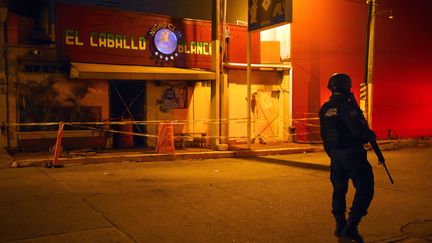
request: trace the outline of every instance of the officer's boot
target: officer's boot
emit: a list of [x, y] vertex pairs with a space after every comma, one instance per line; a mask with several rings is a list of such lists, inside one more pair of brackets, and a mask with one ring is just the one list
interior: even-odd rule
[[359, 233], [357, 227], [360, 221], [360, 219], [354, 219], [350, 217], [349, 217], [345, 226], [341, 233], [341, 237], [345, 238], [354, 242], [364, 243], [363, 238]]
[[347, 222], [345, 216], [345, 214], [341, 214], [339, 215], [334, 215], [334, 216], [336, 223], [336, 228], [334, 234], [335, 236], [340, 237], [341, 237], [341, 233], [345, 226], [346, 226]]

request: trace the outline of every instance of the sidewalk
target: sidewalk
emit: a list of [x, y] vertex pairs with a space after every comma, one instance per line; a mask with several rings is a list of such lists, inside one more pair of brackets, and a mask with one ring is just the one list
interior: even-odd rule
[[[109, 150], [97, 151], [88, 150], [74, 151], [70, 151], [63, 153], [59, 159], [59, 164], [64, 165], [89, 164], [93, 163], [116, 162], [120, 162], [124, 161], [135, 162], [161, 161], [181, 159], [201, 159], [220, 158], [243, 157], [260, 156], [281, 154], [311, 152], [322, 151], [322, 145], [318, 144], [314, 145], [309, 144], [287, 143], [273, 143], [269, 144], [252, 144], [250, 151], [245, 144], [242, 144], [230, 146], [226, 151], [213, 150], [209, 148], [196, 148], [176, 149], [175, 154], [160, 154], [151, 149], [144, 148], [138, 149]], [[10, 162], [10, 167], [19, 167], [42, 166], [52, 163], [53, 155], [46, 153], [16, 153]]]
[[[58, 164], [66, 166], [70, 165], [100, 163], [113, 162], [124, 162], [122, 161], [135, 162], [164, 161], [182, 159], [208, 159], [221, 158], [248, 157], [302, 153], [316, 152], [323, 151], [322, 144], [294, 143], [289, 143], [280, 142], [276, 143], [261, 144], [257, 143], [251, 145], [251, 149], [248, 149], [246, 144], [242, 144], [230, 145], [227, 151], [219, 151], [206, 148], [196, 148], [176, 149], [175, 154], [160, 154], [149, 148], [116, 150], [107, 150], [95, 151], [91, 150], [69, 151], [60, 156]], [[53, 155], [46, 153], [20, 153], [10, 156], [4, 153], [1, 159], [0, 167], [19, 167], [42, 166], [52, 164]], [[389, 140], [379, 141], [382, 150], [394, 149], [400, 147], [422, 146], [422, 144], [432, 144], [431, 139], [413, 139], [409, 140]]]

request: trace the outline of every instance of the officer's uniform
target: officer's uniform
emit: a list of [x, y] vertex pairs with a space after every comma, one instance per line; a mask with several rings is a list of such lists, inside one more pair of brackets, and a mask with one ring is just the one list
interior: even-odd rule
[[348, 187], [348, 180], [351, 179], [356, 190], [349, 217], [357, 225], [361, 218], [367, 214], [367, 210], [373, 197], [374, 191], [374, 178], [371, 166], [367, 160], [367, 155], [366, 151], [363, 147], [364, 144], [376, 138], [375, 135], [369, 128], [361, 112], [356, 103], [351, 102], [349, 96], [345, 94], [334, 91], [329, 100], [321, 108], [319, 113], [321, 129], [321, 135], [326, 153], [331, 157], [331, 180], [333, 187], [332, 208], [332, 212], [335, 216], [340, 215], [344, 215], [346, 210], [346, 195]]

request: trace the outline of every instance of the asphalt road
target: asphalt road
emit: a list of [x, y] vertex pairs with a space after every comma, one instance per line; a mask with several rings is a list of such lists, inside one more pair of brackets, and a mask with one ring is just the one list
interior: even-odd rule
[[[36, 167], [0, 169], [0, 242], [302, 242], [338, 242], [337, 238], [333, 236], [334, 222], [330, 211], [331, 187], [329, 180], [328, 159], [323, 153], [306, 153], [266, 157], [168, 161], [135, 163], [129, 162], [69, 166], [58, 169]], [[382, 167], [377, 165], [375, 156], [369, 152], [370, 161], [374, 168], [376, 183], [375, 196], [368, 214], [361, 223], [360, 230], [367, 242], [432, 242], [432, 148], [405, 148], [391, 151], [383, 151], [395, 182], [394, 186], [390, 184]], [[351, 186], [348, 198], [349, 203], [353, 196]]]

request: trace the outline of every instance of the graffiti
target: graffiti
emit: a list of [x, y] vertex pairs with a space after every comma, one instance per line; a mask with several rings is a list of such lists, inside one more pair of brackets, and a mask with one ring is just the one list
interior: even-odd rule
[[187, 107], [187, 88], [185, 87], [181, 87], [173, 88], [175, 87], [170, 87], [166, 89], [165, 89], [161, 96], [161, 98], [157, 100], [156, 104], [159, 105], [159, 109], [160, 111], [165, 113], [172, 109], [182, 109]]

